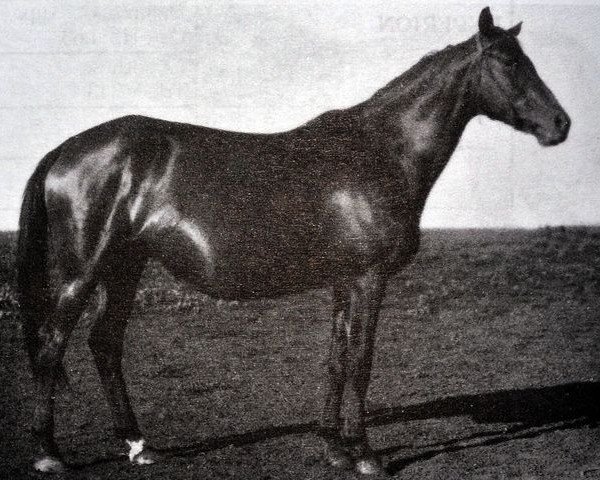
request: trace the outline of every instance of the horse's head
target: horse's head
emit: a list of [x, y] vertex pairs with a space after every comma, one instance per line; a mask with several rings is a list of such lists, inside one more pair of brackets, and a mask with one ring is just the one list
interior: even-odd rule
[[533, 64], [521, 48], [516, 38], [521, 28], [521, 23], [507, 30], [495, 26], [489, 8], [484, 8], [479, 16], [479, 31], [476, 38], [481, 54], [481, 63], [479, 93], [479, 107], [483, 114], [511, 125], [518, 130], [534, 134], [541, 146], [558, 145], [567, 138], [571, 122], [569, 117], [550, 90], [539, 77]]

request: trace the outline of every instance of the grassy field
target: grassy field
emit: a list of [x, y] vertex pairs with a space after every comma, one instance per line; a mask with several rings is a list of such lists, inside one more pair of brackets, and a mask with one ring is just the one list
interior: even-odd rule
[[[600, 230], [588, 228], [549, 228], [533, 231], [426, 231], [419, 257], [390, 284], [382, 313], [368, 407], [372, 444], [385, 458], [390, 473], [398, 479], [473, 479], [600, 479], [600, 321]], [[150, 467], [134, 467], [122, 456], [121, 445], [113, 439], [110, 416], [86, 342], [93, 315], [84, 316], [73, 336], [65, 359], [72, 385], [57, 397], [57, 440], [74, 469], [63, 478], [116, 479], [338, 479], [359, 477], [327, 469], [320, 458], [320, 442], [313, 432], [321, 403], [321, 382], [329, 330], [329, 291], [319, 290], [276, 300], [229, 303], [214, 301], [178, 285], [156, 265], [149, 266], [137, 297], [137, 306], [129, 326], [124, 364], [134, 406], [147, 437], [169, 457], [163, 463]], [[14, 234], [0, 236], [0, 478], [28, 478], [32, 448], [28, 433], [31, 411], [32, 383], [22, 348], [17, 309], [11, 287]]]

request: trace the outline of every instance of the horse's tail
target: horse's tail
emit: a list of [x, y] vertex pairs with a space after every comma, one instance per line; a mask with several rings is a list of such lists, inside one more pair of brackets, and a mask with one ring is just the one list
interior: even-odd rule
[[27, 183], [23, 198], [19, 221], [19, 228], [16, 261], [16, 284], [21, 313], [25, 346], [30, 359], [32, 370], [36, 376], [36, 360], [41, 346], [39, 332], [46, 316], [50, 314], [50, 305], [49, 282], [47, 259], [48, 223], [45, 196], [45, 180], [50, 169], [60, 155], [60, 146], [46, 155], [40, 162]]

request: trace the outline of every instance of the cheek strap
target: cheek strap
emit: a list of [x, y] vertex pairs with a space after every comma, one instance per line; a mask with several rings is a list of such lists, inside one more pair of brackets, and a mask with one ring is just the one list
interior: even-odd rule
[[480, 33], [477, 33], [475, 37], [476, 44], [478, 53], [481, 54], [482, 54], [484, 50], [481, 39]]

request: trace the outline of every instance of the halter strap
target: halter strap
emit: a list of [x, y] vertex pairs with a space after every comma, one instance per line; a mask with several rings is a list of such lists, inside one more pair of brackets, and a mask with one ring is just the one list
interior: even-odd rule
[[[484, 47], [482, 43], [480, 33], [477, 33], [475, 37], [478, 54], [479, 54], [477, 58], [480, 62], [479, 69], [479, 83], [477, 95], [477, 102], [480, 103], [482, 97], [481, 92], [483, 73], [483, 62], [485, 56], [495, 58], [498, 60], [502, 60], [501, 56], [493, 53], [491, 49], [497, 42], [492, 42], [488, 45]], [[501, 85], [496, 76], [493, 73], [490, 75], [493, 82], [496, 86], [501, 94], [506, 99], [510, 109], [513, 111], [513, 115], [518, 119], [518, 115], [513, 104], [508, 100], [511, 96], [508, 91]]]
[[479, 32], [478, 32], [475, 37], [476, 44], [477, 48], [479, 54], [482, 55], [484, 51], [484, 48], [481, 40], [481, 36]]

